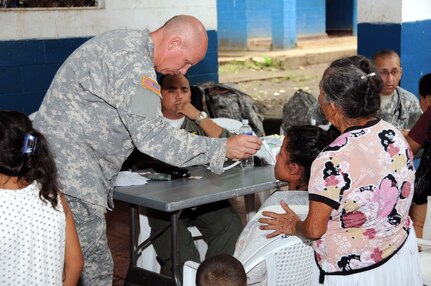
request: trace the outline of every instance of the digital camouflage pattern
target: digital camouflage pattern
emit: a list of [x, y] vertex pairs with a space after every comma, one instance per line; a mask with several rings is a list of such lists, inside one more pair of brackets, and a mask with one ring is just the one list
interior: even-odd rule
[[211, 118], [221, 117], [224, 118], [229, 118], [241, 121], [243, 119], [249, 119], [249, 124], [258, 137], [261, 137], [265, 135], [263, 124], [263, 116], [260, 114], [258, 109], [252, 98], [247, 94], [229, 85], [211, 82], [208, 82], [200, 85], [200, 87], [204, 91], [205, 97], [205, 109]]
[[[221, 174], [226, 152], [226, 139], [211, 139], [190, 134], [183, 130], [176, 130], [162, 119], [160, 96], [157, 92], [157, 85], [147, 89], [149, 77], [151, 83], [156, 77], [153, 62], [153, 44], [148, 30], [116, 30], [99, 35], [86, 42], [73, 53], [69, 57], [59, 69], [50, 86], [34, 121], [34, 126], [46, 135], [54, 154], [63, 191], [69, 197], [77, 198], [85, 207], [71, 206], [84, 255], [84, 270], [81, 276], [83, 281], [101, 281], [85, 285], [104, 285], [107, 270], [112, 279], [113, 267], [107, 261], [110, 255], [107, 243], [95, 243], [91, 252], [86, 252], [90, 243], [100, 240], [100, 233], [106, 235], [106, 227], [104, 218], [90, 225], [86, 223], [96, 216], [95, 209], [99, 208], [103, 210], [113, 206], [113, 187], [123, 162], [132, 151], [135, 146], [142, 152], [173, 165], [186, 166], [208, 163], [214, 172]], [[85, 231], [92, 228], [98, 231]]]
[[[419, 101], [417, 97], [411, 93], [405, 90], [400, 87], [397, 87], [394, 92], [393, 96], [387, 105], [382, 108], [381, 107], [377, 113], [377, 116], [390, 123], [399, 129], [408, 129], [412, 128], [422, 113], [419, 103]], [[312, 117], [316, 118], [318, 123], [324, 120], [324, 116], [320, 113], [320, 106], [318, 102], [316, 102], [309, 111], [308, 116], [310, 120]]]
[[378, 116], [384, 120], [390, 123], [399, 129], [411, 129], [419, 118], [422, 113], [419, 102], [418, 98], [414, 95], [406, 90], [402, 89], [401, 87], [397, 87], [389, 103], [378, 111]]
[[183, 130], [176, 130], [162, 119], [160, 97], [153, 91], [140, 84], [144, 75], [156, 79], [153, 64], [153, 45], [148, 31], [118, 30], [105, 33], [89, 40], [69, 57], [57, 73], [45, 97], [33, 125], [47, 136], [54, 153], [64, 191], [67, 195], [79, 198], [89, 203], [107, 207], [112, 204], [113, 185], [123, 162], [132, 151], [135, 145], [142, 152], [173, 165], [186, 166], [209, 163], [213, 171], [221, 174], [225, 156], [226, 146], [225, 139], [213, 139], [195, 136]]
[[312, 124], [308, 116], [308, 111], [313, 105], [316, 101], [315, 97], [311, 93], [298, 89], [294, 94], [289, 100], [283, 107], [283, 115], [281, 128], [284, 133], [289, 128], [293, 126], [305, 125]]

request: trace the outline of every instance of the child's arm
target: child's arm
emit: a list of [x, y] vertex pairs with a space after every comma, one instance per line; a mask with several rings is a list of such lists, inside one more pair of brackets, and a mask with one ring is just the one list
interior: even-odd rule
[[73, 215], [63, 194], [60, 194], [60, 198], [62, 203], [66, 218], [66, 232], [65, 255], [64, 261], [63, 280], [63, 286], [73, 286], [77, 285], [83, 266], [83, 257], [77, 233], [74, 222]]

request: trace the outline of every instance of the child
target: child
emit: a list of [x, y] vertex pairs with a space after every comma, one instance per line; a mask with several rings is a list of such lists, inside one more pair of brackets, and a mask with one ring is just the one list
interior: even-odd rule
[[247, 284], [246, 274], [243, 265], [237, 259], [232, 256], [228, 254], [220, 254], [215, 256], [214, 256], [207, 259], [201, 263], [197, 270], [196, 277], [196, 286], [246, 286]]
[[56, 167], [44, 136], [33, 128], [31, 122], [25, 114], [12, 111], [0, 111], [0, 274], [0, 285], [77, 285], [83, 263], [82, 254], [71, 211], [59, 189]]
[[[283, 181], [288, 183], [288, 191], [281, 191], [273, 193], [262, 205], [259, 211], [247, 224], [244, 228], [237, 241], [234, 255], [238, 260], [243, 262], [247, 260], [250, 255], [268, 241], [266, 235], [270, 232], [260, 230], [258, 219], [262, 217], [262, 211], [284, 212], [280, 205], [280, 200], [288, 203], [291, 207], [296, 206], [300, 207], [302, 212], [301, 215], [306, 215], [308, 211], [308, 193], [306, 192], [312, 163], [318, 155], [325, 147], [331, 143], [332, 139], [337, 137], [339, 132], [333, 129], [326, 131], [316, 126], [305, 125], [303, 126], [292, 126], [285, 131], [285, 137], [279, 153], [277, 159], [274, 169], [276, 179]], [[248, 285], [266, 285], [266, 265], [263, 261], [247, 273]]]

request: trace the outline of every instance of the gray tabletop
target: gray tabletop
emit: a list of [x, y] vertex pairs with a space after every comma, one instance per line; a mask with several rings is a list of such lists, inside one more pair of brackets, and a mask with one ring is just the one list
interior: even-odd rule
[[251, 194], [275, 188], [279, 182], [274, 177], [274, 166], [268, 165], [260, 167], [257, 166], [252, 169], [243, 169], [238, 166], [226, 171], [220, 175], [215, 174], [201, 166], [190, 168], [191, 176], [202, 176], [202, 179], [178, 179], [170, 181], [150, 181], [144, 185], [121, 187], [116, 187], [114, 191], [114, 198], [118, 200], [167, 212], [171, 212], [200, 205], [239, 196]]

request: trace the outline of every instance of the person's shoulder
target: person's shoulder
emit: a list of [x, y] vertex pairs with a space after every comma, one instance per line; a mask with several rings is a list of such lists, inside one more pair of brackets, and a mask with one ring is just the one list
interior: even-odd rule
[[402, 88], [403, 87], [398, 86], [397, 89], [402, 98], [405, 99], [413, 100], [417, 101], [418, 99], [414, 94], [407, 90]]

